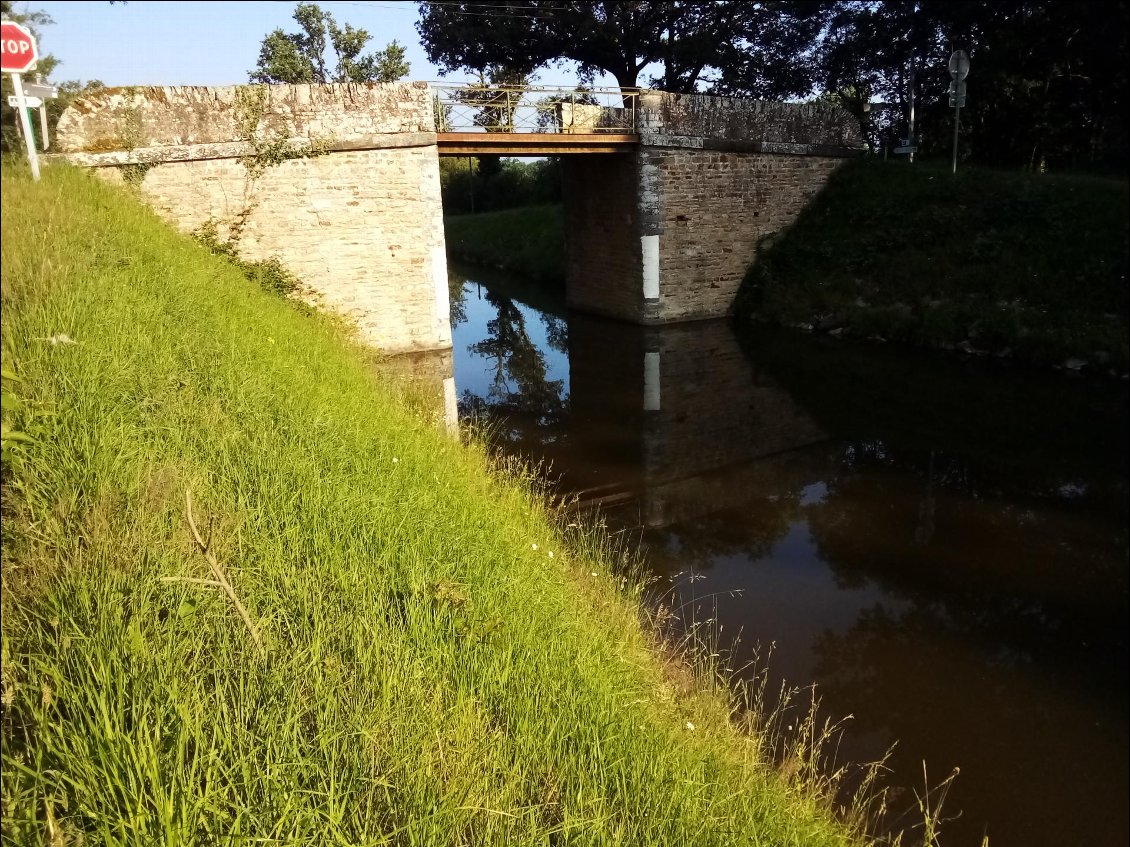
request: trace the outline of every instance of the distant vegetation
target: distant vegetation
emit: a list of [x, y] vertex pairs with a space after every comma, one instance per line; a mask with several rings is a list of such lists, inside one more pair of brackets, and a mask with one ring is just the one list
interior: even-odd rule
[[1127, 182], [1092, 177], [1033, 175], [964, 168], [954, 177], [948, 169], [871, 161], [844, 166], [790, 228], [765, 242], [739, 293], [737, 308], [740, 317], [933, 346], [952, 347], [1056, 364], [1073, 359], [1100, 370], [1127, 371], [1129, 230]]
[[449, 256], [469, 263], [508, 271], [539, 283], [557, 286], [564, 286], [566, 265], [563, 216], [563, 208], [559, 205], [528, 207], [474, 215], [458, 215], [445, 217], [445, 237]]
[[490, 211], [533, 205], [559, 203], [561, 199], [561, 173], [558, 159], [552, 158], [529, 161], [493, 156], [471, 157], [440, 157], [441, 196], [445, 215], [457, 215]]

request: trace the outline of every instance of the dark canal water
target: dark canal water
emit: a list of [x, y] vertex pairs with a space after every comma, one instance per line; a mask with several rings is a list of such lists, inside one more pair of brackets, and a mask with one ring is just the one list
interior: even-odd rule
[[725, 320], [647, 329], [565, 312], [561, 302], [495, 273], [461, 268], [452, 281], [455, 368], [460, 414], [485, 416], [495, 424], [500, 448], [550, 463], [561, 490], [602, 505], [611, 530], [629, 532], [639, 544], [651, 569], [672, 587], [672, 602], [684, 621], [717, 619], [723, 641], [740, 632], [732, 661], [737, 667], [771, 646], [768, 674], [800, 687], [815, 683], [827, 716], [850, 716], [837, 760], [876, 760], [893, 744], [891, 783], [906, 789], [892, 805], [913, 808], [925, 761], [931, 785], [961, 767], [946, 803], [941, 844], [1000, 847], [1128, 844], [1128, 391], [1122, 381], [1091, 380], [769, 330], [740, 341]]

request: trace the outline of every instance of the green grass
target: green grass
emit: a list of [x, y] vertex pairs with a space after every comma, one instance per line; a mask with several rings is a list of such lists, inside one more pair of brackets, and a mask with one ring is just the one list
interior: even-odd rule
[[[260, 290], [237, 268], [166, 226], [126, 193], [75, 170], [49, 166], [38, 184], [4, 166], [2, 271], [5, 456], [3, 491], [3, 836], [5, 844], [152, 844], [421, 845], [466, 844], [844, 845], [856, 843], [813, 792], [812, 747], [802, 738], [785, 773], [766, 766], [771, 739], [735, 728], [725, 682], [705, 675], [680, 683], [644, 626], [639, 586], [622, 577], [596, 535], [557, 525], [520, 478], [489, 469], [482, 451], [443, 434], [425, 411], [403, 403], [339, 325]], [[199, 581], [214, 577], [185, 523], [185, 492], [191, 490], [197, 522], [264, 646], [262, 652], [227, 594]]]
[[1130, 204], [1126, 182], [1070, 175], [1035, 175], [963, 168], [954, 177], [946, 167], [865, 161], [843, 167], [789, 229], [764, 245], [739, 294], [738, 313], [747, 320], [754, 318], [787, 325], [808, 324], [929, 346], [969, 345], [990, 352], [1003, 352], [1032, 361], [1058, 363], [1072, 356], [1125, 372], [1127, 365]]
[[445, 216], [445, 236], [449, 255], [456, 259], [478, 265], [505, 270], [538, 282], [563, 286], [566, 268], [563, 214], [561, 205], [534, 206], [468, 215]]

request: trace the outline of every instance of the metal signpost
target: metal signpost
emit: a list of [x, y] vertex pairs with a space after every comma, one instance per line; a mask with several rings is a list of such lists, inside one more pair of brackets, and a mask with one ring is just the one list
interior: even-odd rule
[[914, 154], [916, 150], [915, 143], [915, 58], [912, 51], [908, 80], [909, 109], [908, 138], [903, 140], [903, 146], [895, 150], [896, 154], [902, 152], [908, 154], [908, 161], [912, 164], [914, 160]]
[[965, 80], [969, 73], [970, 63], [968, 54], [963, 50], [954, 51], [949, 60], [948, 69], [952, 79], [949, 89], [949, 105], [955, 108], [955, 117], [952, 162], [952, 173], [956, 174], [959, 128], [960, 109], [966, 103], [966, 84]]
[[56, 86], [43, 83], [41, 74], [36, 73], [35, 78], [35, 83], [24, 83], [24, 93], [31, 106], [30, 100], [38, 100], [41, 132], [41, 142], [43, 151], [49, 149], [50, 143], [48, 133], [46, 105], [44, 101], [58, 98], [58, 90]]
[[38, 58], [37, 46], [34, 38], [28, 29], [17, 23], [3, 20], [0, 24], [0, 73], [10, 73], [15, 94], [13, 105], [17, 112], [21, 121], [28, 158], [34, 180], [38, 181], [40, 177], [37, 154], [34, 143], [31, 126], [27, 111], [28, 105], [22, 82], [22, 74], [34, 69]]

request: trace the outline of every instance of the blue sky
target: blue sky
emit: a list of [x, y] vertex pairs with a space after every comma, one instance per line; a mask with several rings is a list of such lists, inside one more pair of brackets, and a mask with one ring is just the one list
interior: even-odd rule
[[[295, 3], [260, 0], [253, 2], [176, 2], [172, 0], [132, 0], [124, 5], [95, 0], [87, 2], [34, 1], [14, 3], [16, 10], [43, 10], [56, 22], [42, 29], [40, 51], [57, 56], [63, 64], [53, 73], [53, 81], [98, 79], [110, 86], [139, 85], [227, 85], [248, 82], [248, 72], [255, 67], [262, 38], [273, 29], [298, 30], [292, 18]], [[339, 21], [370, 31], [372, 48], [380, 48], [395, 39], [405, 46], [411, 67], [410, 80], [439, 80], [440, 72], [427, 59], [414, 27], [418, 17], [417, 4], [406, 0], [323, 0], [320, 5]], [[575, 77], [570, 68], [542, 70], [538, 82], [544, 85], [574, 85]], [[616, 85], [609, 76], [596, 84]], [[454, 74], [446, 78], [457, 81], [468, 77]]]

